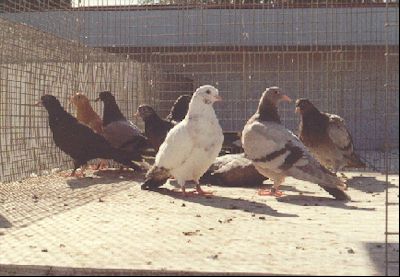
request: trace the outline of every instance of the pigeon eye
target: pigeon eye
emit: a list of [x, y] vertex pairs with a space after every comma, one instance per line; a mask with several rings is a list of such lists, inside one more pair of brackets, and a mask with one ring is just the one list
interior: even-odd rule
[[210, 90], [206, 90], [206, 93], [209, 94], [212, 92]]

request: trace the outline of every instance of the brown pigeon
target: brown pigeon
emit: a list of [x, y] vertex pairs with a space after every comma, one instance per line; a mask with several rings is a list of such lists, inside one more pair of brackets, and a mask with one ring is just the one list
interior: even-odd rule
[[292, 177], [301, 180], [316, 183], [331, 194], [337, 199], [344, 200], [350, 200], [349, 196], [344, 191], [347, 185], [335, 175], [320, 164], [308, 151], [298, 138], [298, 137], [282, 125], [277, 110], [277, 104], [282, 101], [290, 101], [289, 97], [281, 93], [281, 90], [277, 87], [271, 87], [266, 89], [262, 96], [256, 113], [249, 119], [242, 132], [242, 142], [246, 157], [252, 161], [259, 173], [273, 180], [274, 183], [272, 191], [260, 190], [259, 195], [271, 195], [280, 196], [279, 187], [284, 181], [286, 177]]
[[100, 117], [93, 109], [87, 97], [83, 94], [78, 92], [75, 95], [71, 97], [71, 101], [75, 106], [77, 111], [76, 116], [79, 122], [84, 124], [88, 126], [94, 131], [99, 134], [103, 134], [103, 130], [102, 121]]
[[366, 166], [360, 159], [354, 151], [353, 146], [352, 138], [345, 124], [344, 119], [337, 115], [321, 112], [307, 99], [298, 99], [296, 102], [296, 113], [300, 113], [301, 121], [299, 127], [299, 138], [310, 151], [318, 160], [321, 164], [335, 172], [347, 167], [360, 168], [365, 168]]
[[[82, 93], [79, 92], [72, 96], [70, 100], [72, 104], [76, 107], [76, 117], [80, 123], [84, 124], [91, 128], [95, 132], [98, 134], [103, 135], [103, 125], [102, 121], [100, 117], [94, 110], [90, 104], [89, 99]], [[108, 164], [106, 160], [102, 160], [94, 169], [103, 169], [108, 167]]]

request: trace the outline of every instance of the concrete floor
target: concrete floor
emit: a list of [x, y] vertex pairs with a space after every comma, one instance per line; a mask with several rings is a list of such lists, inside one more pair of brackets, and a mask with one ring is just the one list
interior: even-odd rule
[[[31, 178], [16, 183], [0, 184], [0, 274], [38, 274], [42, 275], [73, 274], [117, 275], [128, 274], [146, 275], [153, 274], [186, 274], [190, 272], [215, 273], [249, 273], [331, 275], [380, 275], [385, 273], [384, 257], [385, 247], [385, 176], [374, 173], [347, 173], [349, 187], [348, 194], [353, 198], [353, 202], [345, 203], [334, 200], [316, 185], [289, 179], [282, 188], [286, 195], [278, 199], [258, 196], [255, 188], [237, 188], [205, 187], [216, 192], [213, 197], [183, 197], [179, 194], [171, 191], [168, 185], [159, 192], [141, 191], [139, 184], [143, 177], [131, 172], [109, 171], [95, 173], [84, 179], [64, 178], [57, 174]], [[389, 201], [399, 203], [399, 175], [390, 175]], [[390, 206], [389, 230], [399, 232], [399, 205]], [[399, 236], [390, 237], [389, 258], [398, 261], [399, 249]], [[391, 264], [389, 273], [396, 276], [399, 272], [398, 264]]]

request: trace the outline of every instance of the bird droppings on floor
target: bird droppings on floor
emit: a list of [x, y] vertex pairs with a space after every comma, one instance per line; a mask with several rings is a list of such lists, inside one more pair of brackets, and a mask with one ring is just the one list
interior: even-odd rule
[[[5, 265], [38, 265], [93, 268], [168, 270], [214, 272], [251, 272], [291, 274], [379, 275], [384, 273], [385, 175], [370, 173], [345, 173], [349, 178], [349, 194], [354, 201], [346, 203], [334, 200], [330, 195], [315, 185], [288, 178], [282, 189], [285, 195], [280, 198], [258, 196], [256, 188], [232, 188], [212, 186], [214, 197], [184, 197], [178, 192], [171, 192], [173, 186], [167, 185], [157, 192], [140, 190], [140, 186], [143, 176], [130, 171], [107, 170], [102, 172], [87, 171], [89, 177], [80, 179], [60, 177], [58, 173], [27, 179], [21, 182], [0, 184], [0, 265], [0, 273], [6, 269]], [[389, 188], [390, 201], [398, 203], [399, 177], [391, 174]], [[399, 228], [398, 205], [391, 206], [389, 227], [393, 232]], [[398, 257], [398, 236], [390, 241], [389, 252], [391, 258]], [[390, 266], [390, 273], [395, 276], [398, 272], [398, 263]]]

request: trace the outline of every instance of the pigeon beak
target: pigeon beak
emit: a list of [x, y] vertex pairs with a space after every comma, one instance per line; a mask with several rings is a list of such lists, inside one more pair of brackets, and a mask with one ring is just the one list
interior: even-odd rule
[[220, 101], [222, 101], [223, 100], [221, 96], [217, 95], [218, 96], [214, 96], [214, 100], [215, 102]]
[[139, 117], [139, 113], [138, 110], [135, 114], [134, 112], [134, 117], [137, 117], [135, 118]]
[[100, 101], [100, 97], [99, 97], [94, 100], [96, 102]]
[[285, 101], [290, 103], [292, 100], [291, 98], [286, 95], [282, 95], [281, 100], [281, 101]]
[[34, 106], [41, 107], [43, 106], [43, 102], [41, 100], [39, 101], [38, 102], [34, 104]]

